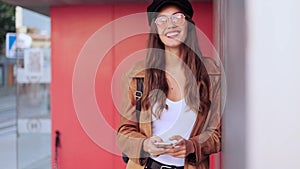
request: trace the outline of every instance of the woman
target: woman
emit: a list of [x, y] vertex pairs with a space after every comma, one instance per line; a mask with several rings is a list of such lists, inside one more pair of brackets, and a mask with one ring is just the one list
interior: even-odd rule
[[[124, 82], [126, 91], [125, 100], [118, 131], [117, 142], [119, 146], [130, 158], [126, 168], [132, 169], [144, 168], [151, 169], [162, 168], [209, 169], [209, 155], [221, 151], [220, 116], [219, 103], [216, 103], [216, 98], [219, 97], [219, 91], [210, 78], [208, 72], [217, 71], [217, 69], [211, 60], [202, 58], [199, 48], [194, 22], [192, 21], [193, 9], [188, 0], [154, 0], [147, 9], [150, 28], [148, 43], [148, 51], [144, 65], [140, 64], [132, 69], [127, 75]], [[138, 118], [136, 115], [136, 102], [135, 98], [137, 78], [144, 78], [144, 91], [141, 99], [142, 109]]]

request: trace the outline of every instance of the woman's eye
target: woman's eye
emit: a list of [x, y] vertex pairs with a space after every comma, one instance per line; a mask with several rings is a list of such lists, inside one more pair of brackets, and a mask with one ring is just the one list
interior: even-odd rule
[[167, 22], [167, 18], [166, 17], [162, 17], [161, 19], [160, 17], [160, 22], [164, 22], [162, 23]]

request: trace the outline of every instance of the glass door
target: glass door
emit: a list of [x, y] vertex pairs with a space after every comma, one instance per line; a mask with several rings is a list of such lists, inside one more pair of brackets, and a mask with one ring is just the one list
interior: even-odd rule
[[21, 56], [17, 61], [17, 163], [18, 169], [51, 169], [51, 126], [49, 85], [50, 86], [50, 48], [30, 48], [21, 51]]

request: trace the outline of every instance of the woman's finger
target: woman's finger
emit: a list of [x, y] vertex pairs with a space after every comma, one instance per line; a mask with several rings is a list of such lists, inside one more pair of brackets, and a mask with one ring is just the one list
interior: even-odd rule
[[174, 157], [179, 158], [184, 158], [186, 153], [187, 152], [183, 149], [184, 150], [174, 151], [170, 151], [166, 154], [168, 154]]

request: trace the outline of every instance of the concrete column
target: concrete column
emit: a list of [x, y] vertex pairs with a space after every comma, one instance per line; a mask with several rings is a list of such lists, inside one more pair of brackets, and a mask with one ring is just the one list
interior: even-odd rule
[[299, 155], [300, 151], [300, 110], [299, 106], [300, 94], [300, 52], [299, 47], [300, 31], [300, 1], [294, 0], [289, 0], [285, 1], [279, 0], [266, 1], [256, 0], [227, 0], [224, 7], [225, 11], [225, 41], [224, 46], [225, 60], [224, 64], [227, 78], [227, 99], [224, 116], [223, 135], [223, 153], [224, 151], [223, 165], [225, 169], [269, 169], [298, 168], [300, 165]]
[[223, 169], [246, 169], [246, 115], [247, 111], [246, 106], [246, 88], [247, 84], [246, 79], [246, 35], [245, 4], [243, 0], [226, 0], [222, 7], [224, 10], [225, 20], [223, 29], [224, 35], [223, 49], [224, 57], [224, 65], [226, 74], [227, 90], [227, 97], [225, 107], [225, 111], [223, 115], [223, 158]]

